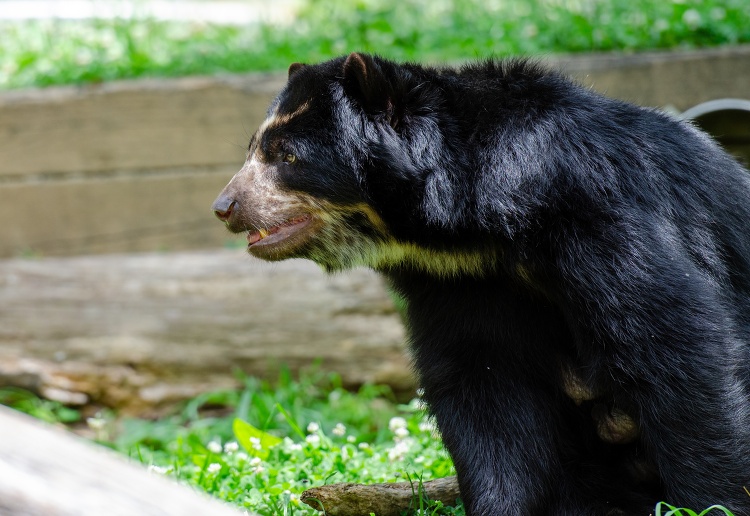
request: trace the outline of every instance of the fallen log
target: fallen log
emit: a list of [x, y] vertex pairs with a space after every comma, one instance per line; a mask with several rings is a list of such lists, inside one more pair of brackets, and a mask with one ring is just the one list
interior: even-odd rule
[[413, 392], [414, 382], [404, 350], [404, 329], [382, 282], [372, 271], [360, 270], [329, 276], [312, 263], [298, 260], [269, 264], [251, 258], [241, 249], [171, 253], [0, 260], [0, 386], [18, 386], [70, 405], [113, 408], [122, 413], [145, 416], [154, 415], [180, 401], [204, 392], [240, 386], [232, 372], [237, 371], [274, 381], [282, 364], [296, 372], [319, 361], [322, 370], [339, 372], [346, 387], [356, 387], [367, 382], [389, 384], [396, 392]]
[[321, 486], [309, 489], [302, 493], [299, 500], [319, 511], [324, 511], [327, 516], [369, 516], [373, 513], [377, 516], [398, 516], [406, 509], [419, 507], [419, 494], [431, 500], [438, 500], [449, 506], [453, 506], [459, 496], [458, 479], [454, 476], [423, 482], [420, 486], [418, 481], [410, 482], [370, 484], [342, 483]]
[[0, 405], [0, 514], [7, 516], [190, 516], [194, 515], [233, 516], [248, 515], [155, 473], [149, 473], [144, 467], [131, 463], [103, 447], [97, 446], [60, 429], [46, 425]]

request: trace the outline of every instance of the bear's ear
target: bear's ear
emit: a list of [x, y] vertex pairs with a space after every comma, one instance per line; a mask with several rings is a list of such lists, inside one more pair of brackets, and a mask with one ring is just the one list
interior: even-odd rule
[[306, 65], [302, 63], [296, 62], [290, 65], [288, 69], [288, 78], [289, 78], [301, 69], [305, 67]]
[[392, 127], [396, 128], [399, 122], [395, 113], [393, 89], [382, 69], [369, 54], [353, 53], [346, 58], [343, 66], [344, 80], [344, 87], [347, 94], [359, 103], [366, 112], [371, 115], [384, 115]]

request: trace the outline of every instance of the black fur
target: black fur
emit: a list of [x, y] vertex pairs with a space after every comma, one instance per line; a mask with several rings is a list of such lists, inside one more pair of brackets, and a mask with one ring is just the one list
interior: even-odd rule
[[[301, 243], [262, 253], [263, 258], [309, 257], [331, 271], [364, 263], [379, 270], [407, 301], [409, 338], [420, 382], [458, 472], [462, 496], [469, 515], [588, 516], [612, 514], [648, 515], [658, 500], [699, 509], [718, 502], [738, 514], [750, 514], [750, 498], [743, 490], [750, 476], [750, 176], [706, 135], [666, 114], [605, 98], [526, 61], [486, 62], [454, 70], [437, 70], [355, 54], [317, 65], [292, 67], [289, 82], [269, 111], [291, 117], [254, 138], [249, 155], [259, 155], [277, 145], [296, 155], [297, 162], [287, 167], [267, 155], [259, 166], [281, 192], [323, 200], [334, 215], [314, 215], [322, 224]], [[561, 364], [567, 364], [608, 406], [626, 411], [640, 427], [640, 437], [631, 444], [607, 444], [597, 437], [588, 404], [577, 405], [562, 391]], [[252, 231], [261, 227], [245, 210], [253, 201], [252, 173], [224, 192], [217, 203], [231, 231]], [[234, 201], [236, 214], [223, 210]], [[305, 102], [305, 112], [291, 116]]]

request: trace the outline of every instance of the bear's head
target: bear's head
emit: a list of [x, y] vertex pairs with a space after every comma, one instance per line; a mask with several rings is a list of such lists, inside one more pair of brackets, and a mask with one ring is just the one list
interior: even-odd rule
[[291, 64], [287, 84], [271, 104], [266, 119], [251, 138], [245, 163], [212, 205], [215, 213], [233, 233], [247, 232], [248, 253], [268, 261], [308, 257], [330, 271], [362, 265], [381, 270], [404, 264], [441, 275], [477, 269], [480, 258], [472, 253], [458, 253], [452, 250], [451, 222], [460, 216], [462, 195], [454, 188], [458, 178], [445, 178], [445, 163], [455, 163], [436, 120], [434, 92], [420, 79], [421, 67], [395, 64], [379, 58], [357, 53], [315, 65]]

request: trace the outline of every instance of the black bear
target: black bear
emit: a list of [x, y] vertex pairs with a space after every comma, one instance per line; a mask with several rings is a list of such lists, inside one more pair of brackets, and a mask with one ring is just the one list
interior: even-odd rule
[[310, 258], [330, 272], [362, 265], [378, 270], [406, 300], [409, 338], [416, 372], [458, 474], [462, 498], [469, 516], [585, 516], [622, 514], [647, 516], [659, 500], [696, 509], [721, 503], [739, 515], [750, 515], [750, 428], [750, 175], [705, 134], [665, 113], [606, 98], [526, 60], [489, 61], [454, 69], [429, 68], [356, 53], [315, 65], [292, 64], [287, 85], [269, 107], [268, 117], [250, 140], [246, 163], [215, 201], [213, 210], [232, 232], [246, 232], [249, 253], [263, 259]]

